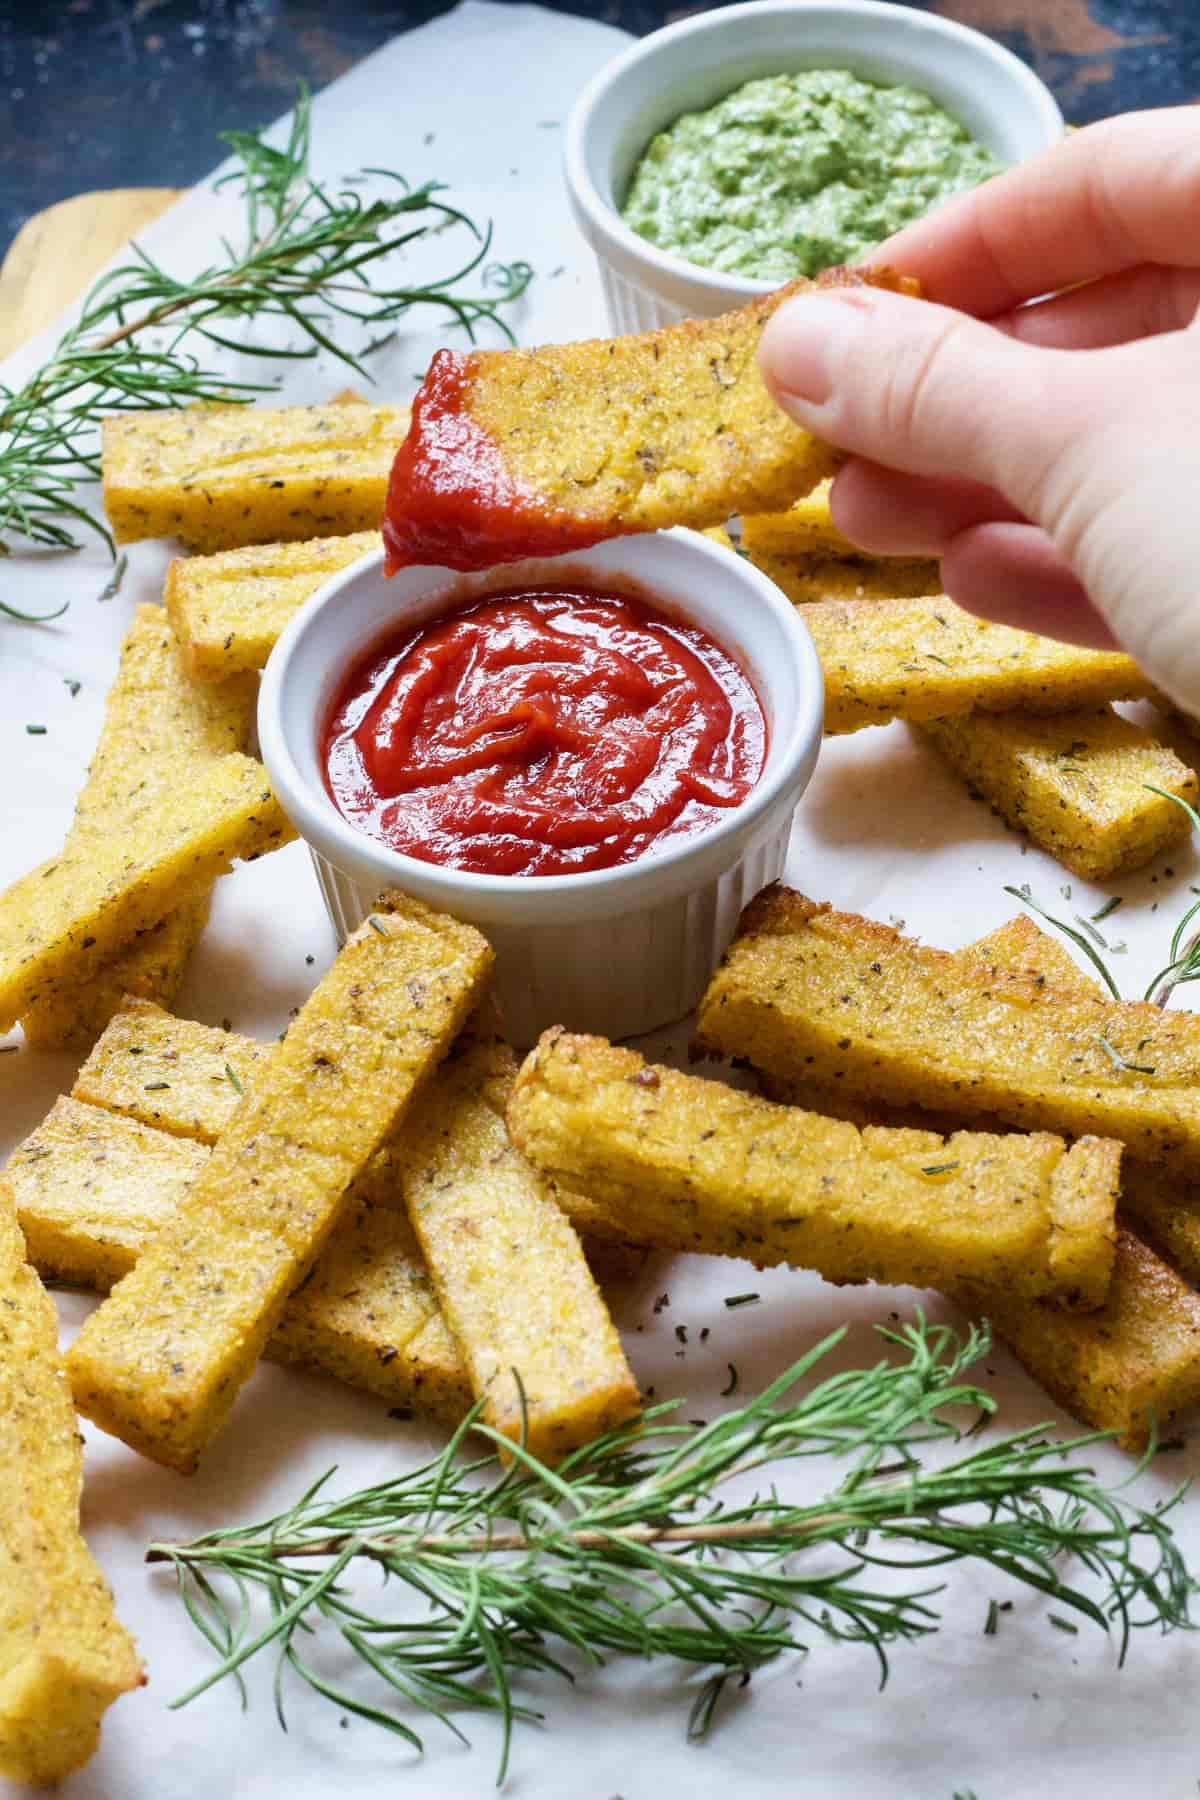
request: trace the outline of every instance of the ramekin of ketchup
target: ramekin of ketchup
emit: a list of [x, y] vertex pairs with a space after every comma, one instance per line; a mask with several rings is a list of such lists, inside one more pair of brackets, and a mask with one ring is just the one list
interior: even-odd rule
[[308, 846], [338, 935], [359, 925], [382, 890], [394, 886], [482, 928], [497, 950], [496, 988], [510, 1039], [522, 1046], [553, 1022], [615, 1038], [650, 1030], [691, 1010], [751, 896], [782, 873], [792, 815], [815, 765], [821, 737], [823, 684], [815, 652], [795, 608], [750, 564], [700, 534], [680, 531], [619, 538], [576, 555], [516, 564], [471, 576], [421, 566], [384, 578], [382, 548], [332, 578], [289, 623], [265, 671], [258, 714], [261, 751], [279, 799]]

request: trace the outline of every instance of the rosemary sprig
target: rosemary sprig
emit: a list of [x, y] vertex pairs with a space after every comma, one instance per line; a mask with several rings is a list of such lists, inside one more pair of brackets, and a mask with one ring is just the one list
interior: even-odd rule
[[[341, 1708], [378, 1723], [420, 1749], [423, 1741], [400, 1709], [431, 1712], [460, 1737], [448, 1710], [483, 1707], [503, 1721], [502, 1780], [514, 1721], [537, 1717], [515, 1686], [525, 1676], [568, 1674], [563, 1652], [597, 1666], [613, 1654], [670, 1658], [706, 1673], [689, 1721], [694, 1735], [708, 1729], [724, 1684], [798, 1647], [797, 1623], [829, 1639], [870, 1645], [886, 1680], [888, 1646], [919, 1639], [939, 1627], [932, 1585], [875, 1581], [877, 1566], [911, 1572], [971, 1560], [992, 1566], [1104, 1629], [1115, 1623], [1121, 1658], [1134, 1626], [1186, 1627], [1194, 1585], [1165, 1516], [1180, 1496], [1145, 1512], [1100, 1484], [1083, 1454], [1103, 1433], [1056, 1445], [1035, 1427], [929, 1465], [915, 1455], [919, 1445], [955, 1443], [996, 1409], [991, 1396], [961, 1377], [989, 1346], [985, 1328], [958, 1336], [918, 1321], [884, 1335], [904, 1358], [829, 1376], [804, 1394], [793, 1391], [844, 1336], [835, 1332], [748, 1403], [697, 1430], [671, 1420], [672, 1404], [651, 1408], [642, 1423], [589, 1444], [552, 1471], [518, 1445], [506, 1471], [493, 1453], [504, 1441], [471, 1414], [439, 1457], [415, 1472], [334, 1500], [323, 1477], [289, 1510], [260, 1524], [215, 1531], [189, 1544], [152, 1544], [146, 1560], [172, 1564], [189, 1618], [217, 1652], [218, 1665], [174, 1704], [184, 1705], [270, 1647], [277, 1657], [276, 1702], [283, 1722], [283, 1679], [289, 1672]], [[849, 1470], [818, 1504], [790, 1505], [772, 1484], [781, 1465], [820, 1454], [849, 1458]], [[377, 1564], [395, 1598], [391, 1606], [362, 1599], [345, 1577], [353, 1563]], [[379, 1697], [338, 1686], [328, 1669], [348, 1651], [383, 1685]], [[746, 1500], [725, 1496], [724, 1483], [770, 1466], [772, 1483]], [[462, 1465], [456, 1459], [470, 1429], [490, 1440], [492, 1452]]]
[[[241, 350], [295, 361], [326, 351], [362, 375], [362, 358], [331, 335], [338, 320], [364, 332], [386, 326], [420, 304], [440, 307], [471, 335], [482, 320], [492, 320], [511, 343], [501, 309], [524, 291], [532, 275], [526, 263], [486, 265], [481, 274], [488, 293], [464, 295], [460, 285], [486, 262], [492, 234], [439, 196], [442, 184], [430, 181], [413, 189], [393, 170], [367, 171], [395, 186], [387, 197], [364, 203], [350, 182], [331, 191], [309, 173], [310, 99], [301, 89], [286, 147], [276, 151], [256, 132], [224, 133], [240, 164], [224, 180], [239, 183], [245, 203], [244, 243], [224, 242], [224, 258], [189, 278], [176, 278], [134, 244], [129, 260], [98, 279], [48, 362], [20, 388], [0, 387], [0, 555], [18, 538], [59, 549], [77, 548], [79, 527], [95, 532], [113, 547], [104, 521], [75, 497], [77, 483], [99, 475], [98, 423], [102, 415], [207, 403], [244, 403], [263, 390], [263, 384], [234, 378], [209, 358], [209, 350]], [[405, 285], [374, 267], [381, 259], [446, 226], [465, 226], [473, 241], [463, 260], [444, 277]], [[294, 326], [298, 340], [291, 348], [244, 346], [226, 335], [230, 323], [279, 318]]]

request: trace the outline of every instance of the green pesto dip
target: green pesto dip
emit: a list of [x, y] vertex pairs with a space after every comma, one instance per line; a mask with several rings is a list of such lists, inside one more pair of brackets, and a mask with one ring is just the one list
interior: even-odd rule
[[685, 114], [652, 140], [636, 169], [621, 215], [648, 242], [699, 265], [744, 277], [782, 281], [852, 260], [953, 193], [983, 181], [1003, 166], [952, 116], [915, 87], [872, 83], [842, 69], [816, 69], [749, 80], [707, 111]]

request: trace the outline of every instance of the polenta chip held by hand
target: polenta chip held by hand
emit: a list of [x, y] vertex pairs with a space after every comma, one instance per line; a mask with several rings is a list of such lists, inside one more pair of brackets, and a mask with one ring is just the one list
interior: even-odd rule
[[758, 372], [755, 353], [764, 324], [784, 300], [825, 287], [870, 284], [915, 293], [917, 285], [888, 270], [834, 269], [812, 282], [801, 280], [716, 319], [688, 322], [641, 334], [522, 350], [436, 354], [413, 406], [412, 426], [392, 469], [383, 529], [389, 572], [409, 564], [438, 564], [465, 570], [581, 549], [611, 536], [678, 525], [709, 528], [739, 511], [775, 509], [806, 493], [837, 466], [838, 454], [795, 425], [772, 401]]

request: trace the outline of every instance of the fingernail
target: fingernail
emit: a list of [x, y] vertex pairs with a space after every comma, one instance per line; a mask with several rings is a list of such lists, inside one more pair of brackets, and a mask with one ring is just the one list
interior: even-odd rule
[[811, 405], [823, 405], [831, 396], [837, 370], [866, 323], [871, 301], [859, 292], [842, 295], [802, 295], [788, 302], [769, 320], [760, 343], [759, 366], [764, 379], [782, 400], [792, 399]]

